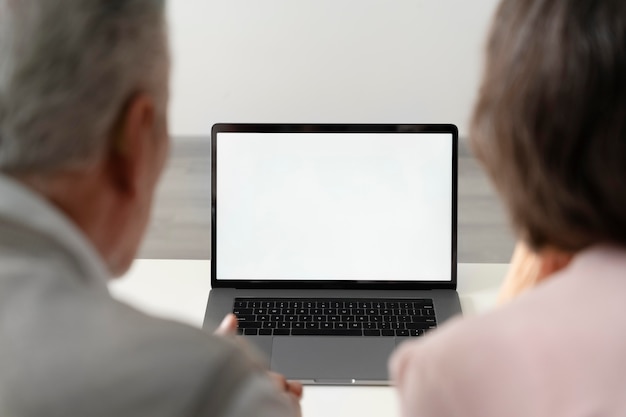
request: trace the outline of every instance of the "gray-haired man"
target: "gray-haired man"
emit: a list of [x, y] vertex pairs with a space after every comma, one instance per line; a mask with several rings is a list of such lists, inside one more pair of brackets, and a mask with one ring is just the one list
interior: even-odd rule
[[119, 276], [129, 268], [145, 230], [156, 184], [168, 154], [167, 121], [168, 56], [165, 29], [163, 0], [0, 0], [0, 416], [59, 416], [291, 416], [299, 413], [298, 397], [301, 387], [283, 383], [282, 390], [230, 342], [181, 325], [147, 317], [111, 299], [105, 283], [110, 276]]

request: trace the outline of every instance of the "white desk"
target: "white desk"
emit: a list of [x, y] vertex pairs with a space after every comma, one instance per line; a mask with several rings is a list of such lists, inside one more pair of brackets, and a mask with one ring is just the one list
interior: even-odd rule
[[[210, 284], [210, 261], [186, 260], [138, 260], [126, 277], [110, 284], [110, 290], [115, 297], [145, 312], [153, 315], [177, 320], [201, 328], [204, 316]], [[302, 405], [304, 417], [391, 417], [399, 415], [393, 390], [387, 387], [326, 387], [306, 386]], [[459, 264], [458, 273], [458, 289], [464, 314], [474, 314], [487, 310], [493, 305], [499, 285], [507, 270], [507, 264]]]

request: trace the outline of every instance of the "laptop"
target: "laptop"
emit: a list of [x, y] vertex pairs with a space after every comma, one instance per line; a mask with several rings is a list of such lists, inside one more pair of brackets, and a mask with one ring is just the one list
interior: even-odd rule
[[261, 352], [271, 370], [306, 384], [337, 385], [389, 385], [387, 360], [398, 344], [421, 338], [461, 310], [456, 288], [457, 163], [458, 131], [455, 125], [392, 124], [215, 124], [212, 129], [212, 237], [211, 289], [203, 327], [211, 332], [227, 313], [235, 313], [239, 319], [238, 333]]

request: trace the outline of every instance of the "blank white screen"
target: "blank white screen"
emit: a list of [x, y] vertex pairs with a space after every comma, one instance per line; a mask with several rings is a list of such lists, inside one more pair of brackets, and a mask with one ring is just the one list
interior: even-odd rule
[[216, 258], [217, 280], [329, 280], [388, 281], [451, 281], [452, 221], [452, 159], [453, 143], [451, 134], [425, 133], [356, 134], [352, 133], [218, 133], [216, 174], [217, 190]]

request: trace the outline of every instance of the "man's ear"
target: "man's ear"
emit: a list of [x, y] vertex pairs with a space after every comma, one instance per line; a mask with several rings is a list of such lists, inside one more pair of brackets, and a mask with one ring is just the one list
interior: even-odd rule
[[149, 141], [153, 139], [156, 118], [154, 100], [144, 93], [137, 93], [129, 98], [120, 115], [113, 131], [112, 140], [109, 152], [108, 174], [117, 189], [121, 192], [134, 196], [143, 184], [143, 180], [150, 155]]

